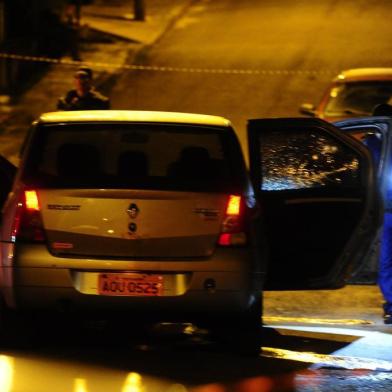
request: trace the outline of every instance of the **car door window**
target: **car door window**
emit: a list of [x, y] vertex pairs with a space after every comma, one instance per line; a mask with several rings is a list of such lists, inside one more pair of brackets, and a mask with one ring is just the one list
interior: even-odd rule
[[311, 188], [332, 187], [353, 187], [358, 185], [360, 181], [359, 174], [359, 161], [354, 153], [347, 147], [340, 144], [330, 136], [317, 133], [307, 133], [299, 129], [290, 135], [290, 144], [286, 143], [287, 139], [287, 133], [278, 131], [264, 136], [263, 142], [260, 146], [261, 166], [263, 182], [261, 186], [263, 191], [298, 190]]

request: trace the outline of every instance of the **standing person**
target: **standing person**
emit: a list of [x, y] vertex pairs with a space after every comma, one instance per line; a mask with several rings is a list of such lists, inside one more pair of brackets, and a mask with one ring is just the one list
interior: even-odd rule
[[[384, 324], [392, 324], [392, 184], [387, 183], [387, 186], [384, 198], [384, 218], [381, 236], [381, 241], [379, 263], [378, 284], [384, 299], [383, 310]], [[374, 138], [368, 139], [365, 143], [372, 153], [374, 159], [377, 167], [380, 158], [381, 150], [381, 145], [380, 141], [377, 142]], [[383, 103], [376, 106], [373, 110], [372, 116], [392, 116], [392, 106], [388, 103]]]
[[75, 88], [67, 92], [65, 96], [60, 98], [57, 104], [57, 109], [66, 111], [71, 110], [93, 110], [110, 109], [110, 102], [109, 98], [103, 95], [94, 88], [92, 81], [93, 74], [90, 68], [82, 66], [77, 71], [74, 76], [75, 84]]

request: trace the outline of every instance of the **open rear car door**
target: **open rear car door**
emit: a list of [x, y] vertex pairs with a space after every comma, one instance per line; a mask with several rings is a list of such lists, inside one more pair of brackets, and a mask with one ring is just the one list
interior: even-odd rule
[[341, 131], [335, 126], [323, 120], [314, 118], [251, 119], [248, 124], [248, 133], [250, 172], [261, 209], [261, 216], [266, 233], [269, 254], [267, 276], [264, 286], [265, 290], [297, 290], [339, 288], [345, 284], [354, 269], [363, 263], [368, 250], [375, 238], [382, 222], [382, 204], [370, 153], [362, 143]]

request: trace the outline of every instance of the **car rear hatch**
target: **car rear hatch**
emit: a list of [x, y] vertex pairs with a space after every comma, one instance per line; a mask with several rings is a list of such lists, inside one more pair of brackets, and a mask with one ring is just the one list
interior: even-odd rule
[[50, 250], [55, 254], [69, 254], [90, 256], [133, 257], [198, 257], [209, 256], [213, 252], [220, 230], [222, 213], [227, 202], [227, 195], [221, 194], [143, 190], [115, 190], [109, 189], [95, 190], [81, 189], [79, 190], [44, 190], [39, 192], [39, 197], [42, 208], [41, 212]]
[[213, 253], [220, 232], [229, 195], [239, 193], [244, 187], [245, 171], [237, 140], [231, 128], [182, 125], [126, 123], [84, 124], [75, 123], [64, 125], [52, 124], [41, 127], [34, 140], [23, 173], [23, 181], [27, 187], [36, 189], [49, 250], [56, 255], [125, 258], [168, 258], [207, 257]]

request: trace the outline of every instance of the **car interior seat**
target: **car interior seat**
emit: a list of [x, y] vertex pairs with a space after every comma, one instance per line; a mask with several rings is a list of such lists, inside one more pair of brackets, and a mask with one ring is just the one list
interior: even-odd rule
[[121, 153], [118, 159], [117, 172], [119, 176], [130, 179], [140, 178], [148, 176], [149, 168], [148, 160], [146, 154], [141, 151], [130, 151], [132, 150]]
[[206, 148], [198, 146], [187, 146], [181, 150], [178, 160], [172, 163], [169, 167], [168, 174], [170, 177], [195, 179], [199, 179], [204, 178], [210, 176], [213, 168], [212, 161], [209, 154], [208, 150]]
[[67, 143], [60, 146], [57, 153], [57, 172], [59, 176], [78, 178], [86, 178], [99, 176], [101, 172], [101, 161], [99, 152], [96, 147], [88, 144]]

